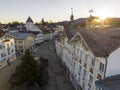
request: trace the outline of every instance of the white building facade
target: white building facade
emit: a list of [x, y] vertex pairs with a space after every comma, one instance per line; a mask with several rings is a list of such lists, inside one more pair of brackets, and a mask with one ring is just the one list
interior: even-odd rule
[[7, 38], [6, 34], [5, 34], [1, 36], [0, 39], [0, 68], [1, 68], [7, 65], [7, 64], [11, 64], [9, 63], [14, 61], [15, 59], [16, 61], [16, 54], [15, 49], [14, 38], [8, 37]]
[[[66, 30], [66, 36], [64, 37], [59, 38], [61, 39], [56, 40], [55, 44], [56, 46], [56, 51], [58, 55], [61, 58], [62, 66], [64, 66], [66, 70], [66, 76], [69, 77], [69, 78], [76, 90], [95, 90], [97, 89], [95, 85], [95, 81], [104, 79], [104, 78], [108, 76], [107, 74], [112, 75], [111, 73], [114, 73], [115, 75], [114, 71], [117, 72], [116, 74], [120, 73], [120, 67], [117, 63], [117, 65], [115, 68], [114, 66], [120, 59], [119, 55], [120, 53], [119, 49], [116, 51], [114, 55], [108, 55], [112, 52], [106, 52], [108, 51], [107, 48], [102, 47], [102, 44], [99, 44], [102, 39], [99, 39], [99, 37], [103, 37], [104, 36], [100, 36], [96, 37], [96, 31], [94, 32], [90, 32], [89, 35], [87, 30], [87, 32], [79, 30], [72, 31], [70, 30]], [[117, 62], [115, 63], [114, 64], [114, 59], [116, 59]], [[110, 39], [111, 38], [107, 36], [106, 39]], [[109, 67], [113, 66], [112, 69]], [[109, 63], [113, 63], [111, 64], [109, 66]], [[107, 32], [107, 31], [105, 33], [109, 34]], [[101, 32], [97, 32], [98, 34]], [[118, 57], [118, 59], [116, 58], [114, 57]], [[120, 41], [120, 39], [117, 40]], [[107, 46], [107, 41], [106, 44]], [[110, 49], [112, 48], [111, 46]], [[117, 47], [119, 47], [118, 45]], [[111, 62], [112, 60], [113, 62]], [[96, 43], [97, 42], [99, 43]]]

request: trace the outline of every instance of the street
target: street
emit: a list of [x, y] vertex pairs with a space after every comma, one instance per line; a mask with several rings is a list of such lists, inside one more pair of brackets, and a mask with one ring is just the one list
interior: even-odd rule
[[[69, 81], [65, 76], [65, 72], [64, 71], [60, 65], [59, 60], [58, 62], [59, 57], [57, 57], [57, 55], [55, 51], [55, 47], [53, 46], [54, 44], [54, 40], [50, 40], [52, 41], [47, 41], [42, 43], [38, 46], [36, 48], [35, 52], [32, 54], [36, 57], [41, 57], [41, 56], [45, 58], [48, 58], [48, 62], [49, 64], [47, 69], [49, 74], [49, 76], [48, 85], [47, 85], [44, 87], [42, 87], [42, 90], [74, 90], [74, 89], [72, 85]], [[0, 72], [0, 90], [9, 90], [10, 86], [10, 83], [8, 81], [11, 75], [15, 70], [16, 66], [18, 66], [20, 64], [21, 60], [19, 60], [20, 58], [19, 56], [18, 59], [12, 63], [11, 64], [10, 66], [7, 66], [1, 69]]]
[[38, 47], [38, 51], [36, 52], [36, 56], [40, 57], [41, 56], [45, 58], [48, 58], [49, 64], [48, 68], [49, 78], [48, 84], [47, 86], [42, 89], [44, 90], [74, 90], [72, 84], [66, 79], [64, 70], [63, 69], [60, 65], [59, 60], [58, 62], [59, 57], [57, 57], [57, 55], [55, 51], [54, 42], [54, 40], [50, 40], [52, 41], [45, 42]]

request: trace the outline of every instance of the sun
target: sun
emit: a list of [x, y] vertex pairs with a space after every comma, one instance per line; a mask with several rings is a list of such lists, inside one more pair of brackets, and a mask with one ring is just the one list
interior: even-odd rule
[[105, 20], [109, 15], [106, 13], [101, 13], [101, 15], [99, 15], [100, 19]]
[[99, 11], [98, 17], [102, 20], [104, 20], [110, 16], [110, 13], [107, 11], [101, 11], [100, 13]]
[[100, 13], [99, 16], [100, 19], [104, 20], [109, 16], [108, 13]]
[[109, 16], [105, 15], [100, 15], [100, 17], [99, 15], [100, 19], [104, 20]]

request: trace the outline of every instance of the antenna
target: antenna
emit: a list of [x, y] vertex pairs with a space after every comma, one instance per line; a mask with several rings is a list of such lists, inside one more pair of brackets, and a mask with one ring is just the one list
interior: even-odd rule
[[71, 13], [73, 16], [73, 8], [71, 8]]
[[94, 13], [93, 9], [90, 9], [89, 11], [90, 15], [89, 24], [89, 29], [91, 29], [91, 27], [92, 15], [93, 11]]
[[90, 9], [89, 12], [90, 14], [94, 12], [93, 9]]

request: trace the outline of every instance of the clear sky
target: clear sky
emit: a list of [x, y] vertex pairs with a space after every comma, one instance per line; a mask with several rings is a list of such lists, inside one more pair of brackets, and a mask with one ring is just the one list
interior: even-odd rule
[[30, 16], [33, 20], [35, 22], [40, 22], [42, 17], [43, 19], [44, 17], [45, 21], [56, 21], [69, 20], [69, 17], [71, 13], [71, 8], [73, 8], [74, 12], [74, 14], [75, 18], [88, 17], [89, 15], [89, 11], [91, 8], [95, 11], [91, 14], [99, 16], [105, 15], [104, 16], [116, 17], [120, 17], [120, 9], [119, 11], [120, 5], [120, 0], [0, 0], [0, 21], [1, 23], [5, 23], [15, 21], [25, 22], [28, 16]]

